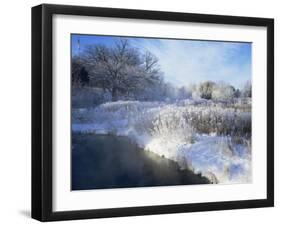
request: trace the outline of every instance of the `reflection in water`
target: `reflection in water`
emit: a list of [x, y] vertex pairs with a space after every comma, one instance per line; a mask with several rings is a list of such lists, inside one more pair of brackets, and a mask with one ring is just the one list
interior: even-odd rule
[[75, 132], [72, 136], [72, 190], [96, 189], [113, 188], [135, 187], [152, 186], [202, 184], [208, 183], [207, 179], [195, 174], [188, 170], [181, 170], [175, 162], [139, 148], [126, 137], [121, 137], [109, 135], [77, 134]]

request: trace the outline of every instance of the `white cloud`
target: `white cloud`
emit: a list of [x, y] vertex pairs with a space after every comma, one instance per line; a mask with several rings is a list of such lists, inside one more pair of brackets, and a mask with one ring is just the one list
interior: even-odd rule
[[244, 52], [241, 52], [241, 48], [246, 44], [223, 42], [201, 41], [164, 40], [166, 39], [135, 39], [134, 44], [138, 46], [141, 49], [145, 49], [151, 52], [158, 57], [161, 68], [164, 73], [166, 81], [168, 81], [176, 85], [187, 85], [207, 80], [218, 81], [223, 81], [231, 84], [239, 88], [246, 80], [251, 80], [251, 63], [249, 55], [245, 56]]

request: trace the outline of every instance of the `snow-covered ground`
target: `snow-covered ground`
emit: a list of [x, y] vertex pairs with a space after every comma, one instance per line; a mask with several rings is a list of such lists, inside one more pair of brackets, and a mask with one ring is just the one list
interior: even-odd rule
[[156, 102], [122, 101], [105, 103], [95, 108], [89, 109], [72, 109], [72, 131], [76, 132], [100, 134], [112, 134], [126, 136], [130, 138], [145, 150], [150, 151], [167, 158], [176, 161], [182, 169], [188, 168], [192, 170], [196, 173], [200, 173], [214, 183], [247, 183], [251, 181], [251, 142], [250, 144], [251, 113], [247, 106], [250, 106], [250, 100], [232, 103], [215, 102], [204, 100], [185, 100], [174, 103]]

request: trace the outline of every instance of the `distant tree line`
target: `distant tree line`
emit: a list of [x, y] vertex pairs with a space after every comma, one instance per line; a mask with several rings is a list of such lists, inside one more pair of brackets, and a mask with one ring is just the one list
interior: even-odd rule
[[241, 97], [246, 98], [251, 97], [252, 93], [252, 86], [250, 81], [247, 81], [241, 89], [237, 89], [231, 85], [228, 84], [224, 82], [220, 82], [216, 83], [211, 81], [207, 81], [198, 84], [191, 87], [191, 92], [193, 97], [198, 97], [206, 99], [221, 100], [227, 100]]

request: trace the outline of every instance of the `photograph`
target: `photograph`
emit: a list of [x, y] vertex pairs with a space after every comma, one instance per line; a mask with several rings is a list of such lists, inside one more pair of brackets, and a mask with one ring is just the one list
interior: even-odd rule
[[274, 193], [274, 17], [255, 17], [249, 14], [214, 12], [208, 15], [198, 12], [170, 11], [140, 9], [73, 5], [41, 4], [32, 7], [31, 96], [32, 105], [31, 112], [32, 139], [31, 168], [31, 217], [42, 222], [151, 215], [271, 207], [275, 204]]
[[79, 190], [186, 185], [251, 183], [252, 178], [251, 167], [251, 102], [252, 86], [251, 82], [252, 52], [252, 43], [224, 41], [143, 37], [131, 37], [83, 34], [71, 34], [71, 75], [72, 79], [71, 90], [71, 190]]

